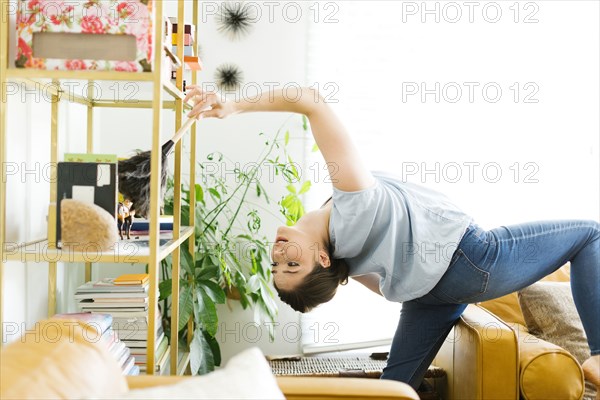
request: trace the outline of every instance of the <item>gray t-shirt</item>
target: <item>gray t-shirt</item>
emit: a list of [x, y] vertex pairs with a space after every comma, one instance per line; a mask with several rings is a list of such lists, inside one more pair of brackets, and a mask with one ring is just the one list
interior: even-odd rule
[[373, 172], [376, 182], [374, 187], [351, 193], [333, 188], [333, 202], [329, 227], [330, 239], [334, 247], [333, 257], [344, 259], [349, 266], [350, 276], [377, 273], [380, 277], [379, 289], [387, 300], [401, 302], [411, 300], [425, 295], [435, 286], [447, 269], [451, 258], [472, 218], [464, 213], [443, 194], [417, 184], [402, 182], [400, 178], [388, 173]]

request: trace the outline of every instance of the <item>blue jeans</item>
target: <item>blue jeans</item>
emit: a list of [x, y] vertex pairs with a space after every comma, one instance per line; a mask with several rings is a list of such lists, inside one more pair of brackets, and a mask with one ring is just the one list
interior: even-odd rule
[[422, 297], [403, 303], [398, 327], [394, 337], [387, 366], [381, 378], [406, 382], [416, 389], [420, 384], [426, 371], [452, 328], [468, 304], [494, 299], [521, 289], [552, 273], [567, 262], [571, 261], [571, 286], [575, 304], [585, 330], [592, 355], [600, 354], [600, 226], [597, 221], [576, 220], [542, 221], [509, 226], [503, 226], [487, 231], [472, 223], [466, 231], [450, 261], [448, 269], [436, 286], [427, 294]]

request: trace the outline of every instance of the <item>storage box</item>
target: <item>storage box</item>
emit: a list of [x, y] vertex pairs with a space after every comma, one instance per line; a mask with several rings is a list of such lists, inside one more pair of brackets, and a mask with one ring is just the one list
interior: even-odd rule
[[40, 0], [19, 0], [17, 12], [17, 52], [15, 65], [20, 68], [33, 68], [55, 70], [107, 70], [137, 72], [152, 71], [153, 51], [153, 19], [152, 0], [131, 0], [121, 1], [113, 0], [75, 1]]

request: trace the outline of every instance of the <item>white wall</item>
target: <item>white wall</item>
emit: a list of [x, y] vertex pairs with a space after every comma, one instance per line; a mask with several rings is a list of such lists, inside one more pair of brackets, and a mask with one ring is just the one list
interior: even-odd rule
[[[263, 86], [265, 82], [274, 82], [281, 87], [288, 83], [305, 84], [306, 46], [306, 32], [307, 26], [305, 18], [296, 23], [290, 22], [275, 10], [272, 24], [269, 20], [267, 7], [261, 9], [262, 16], [255, 24], [248, 36], [235, 43], [216, 32], [215, 18], [208, 17], [199, 30], [206, 69], [201, 79], [211, 82], [216, 67], [222, 63], [233, 62], [243, 70], [245, 82]], [[247, 347], [258, 345], [267, 354], [287, 354], [299, 352], [300, 340], [299, 334], [300, 330], [298, 314], [280, 303], [279, 312], [274, 341], [270, 342], [266, 328], [256, 329], [251, 311], [242, 311], [238, 303], [234, 303], [230, 312], [226, 306], [219, 307], [220, 325], [218, 337], [225, 360]], [[256, 135], [261, 131], [271, 137], [290, 115], [281, 113], [276, 114], [248, 114], [221, 121], [215, 120], [205, 120], [203, 132], [199, 141], [198, 154], [202, 157], [205, 153], [219, 149], [230, 157], [243, 163], [253, 161], [264, 147], [263, 141]], [[301, 161], [302, 150], [305, 146], [299, 124], [301, 119], [296, 115], [289, 131], [299, 133], [298, 140], [293, 142], [296, 147], [296, 160]], [[264, 232], [269, 237], [273, 237], [276, 227], [285, 222], [281, 219], [265, 216]], [[281, 181], [263, 182], [265, 186], [277, 201], [285, 186]], [[303, 4], [303, 14], [307, 15], [307, 4]], [[278, 207], [273, 204], [272, 209], [277, 214]]]
[[[244, 75], [244, 85], [241, 93], [254, 94], [257, 86], [266, 91], [265, 82], [281, 87], [286, 84], [305, 85], [307, 10], [308, 4], [302, 4], [302, 19], [295, 23], [289, 21], [294, 17], [293, 10], [289, 10], [290, 19], [283, 18], [281, 13], [282, 5], [276, 10], [270, 23], [267, 8], [261, 8], [262, 17], [258, 18], [249, 34], [235, 43], [217, 32], [214, 15], [207, 15], [199, 25], [199, 40], [205, 69], [199, 73], [199, 80], [207, 85], [213, 82], [215, 69], [223, 63], [234, 63], [240, 67]], [[242, 165], [255, 161], [264, 147], [264, 137], [272, 137], [284, 122], [290, 118], [290, 114], [284, 113], [237, 115], [225, 120], [207, 120], [200, 123], [196, 152], [198, 162], [205, 161], [208, 153], [219, 151]], [[224, 362], [233, 355], [246, 348], [257, 345], [267, 354], [281, 354], [298, 353], [300, 346], [300, 330], [298, 314], [285, 305], [281, 305], [274, 341], [270, 340], [266, 326], [256, 327], [251, 310], [243, 310], [237, 301], [218, 307], [220, 328], [217, 337], [220, 343]], [[150, 148], [152, 127], [149, 110], [98, 109], [102, 139], [96, 151], [126, 155], [130, 150]], [[312, 138], [303, 137], [301, 126], [301, 117], [293, 115], [287, 126], [293, 135], [290, 146], [294, 151], [296, 161], [302, 162], [305, 147], [312, 145]], [[262, 183], [272, 197], [271, 213], [279, 214], [276, 203], [283, 193], [284, 185], [281, 181], [269, 182], [263, 180]], [[263, 213], [263, 233], [271, 238], [277, 226], [285, 223], [284, 219]], [[173, 133], [173, 112], [165, 111], [163, 115], [162, 139], [166, 141]], [[175, 2], [164, 2], [165, 15], [176, 16]], [[211, 11], [216, 2], [204, 2], [200, 10]], [[191, 15], [191, 5], [187, 4], [186, 14]], [[257, 135], [261, 132], [266, 133], [262, 139]], [[140, 91], [147, 91], [146, 87], [140, 87]]]
[[[392, 171], [415, 183], [424, 184], [445, 193], [486, 228], [541, 219], [576, 218], [598, 219], [599, 169], [599, 60], [600, 36], [598, 19], [600, 3], [587, 1], [499, 2], [472, 2], [472, 15], [467, 2], [366, 1], [362, 2], [338, 2], [337, 23], [316, 25], [311, 43], [310, 78], [324, 84], [331, 81], [338, 89], [334, 97], [339, 103], [331, 105], [348, 127], [370, 168]], [[472, 100], [466, 83], [473, 86]], [[462, 96], [457, 96], [455, 87], [460, 88]], [[516, 87], [521, 95], [515, 100]], [[496, 96], [496, 87], [503, 91]]]

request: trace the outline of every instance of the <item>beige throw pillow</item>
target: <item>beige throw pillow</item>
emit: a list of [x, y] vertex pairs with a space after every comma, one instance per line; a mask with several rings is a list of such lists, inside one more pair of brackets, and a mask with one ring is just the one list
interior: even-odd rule
[[[527, 327], [530, 333], [540, 338], [557, 345], [571, 353], [577, 360], [581, 364], [591, 356], [585, 333], [581, 321], [574, 303], [569, 282], [538, 282], [519, 291], [519, 301]], [[595, 387], [587, 381], [585, 399], [595, 399]]]

